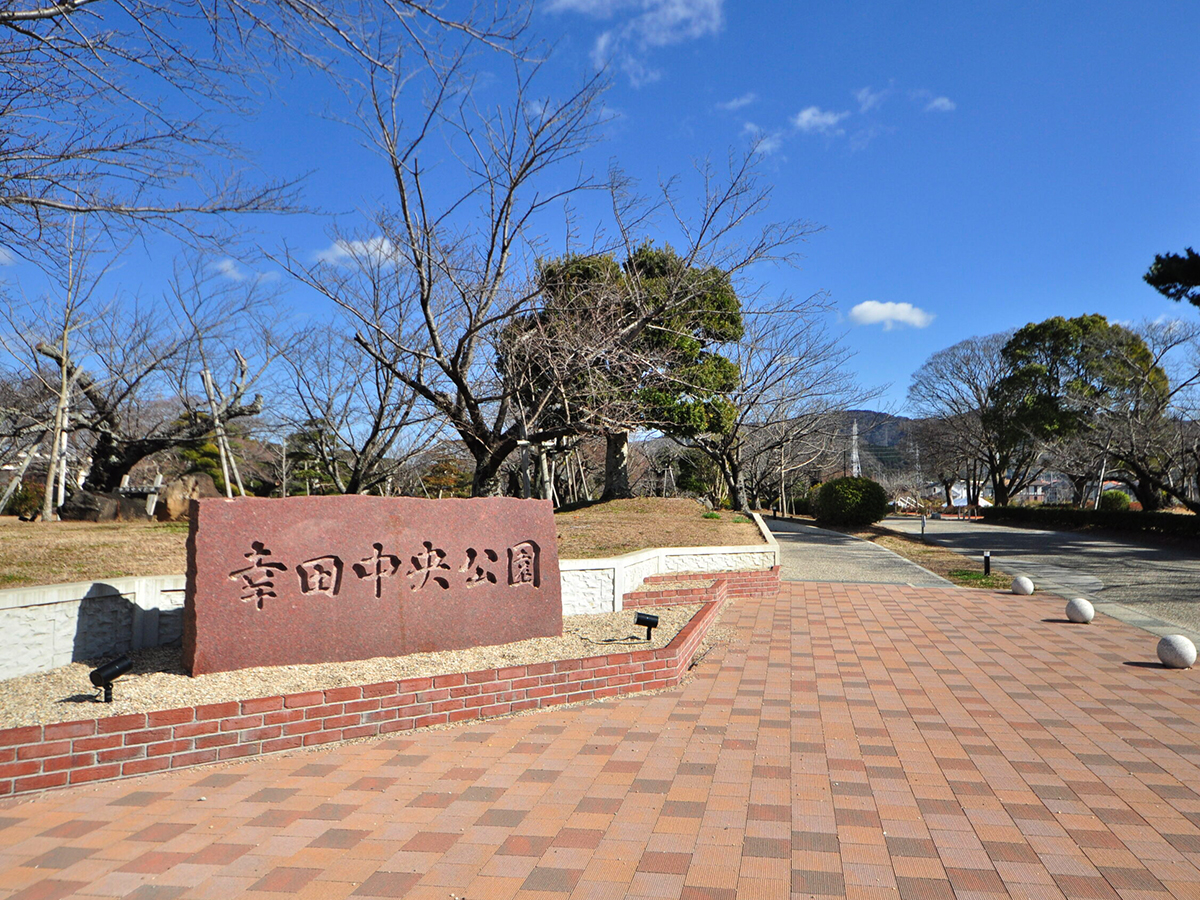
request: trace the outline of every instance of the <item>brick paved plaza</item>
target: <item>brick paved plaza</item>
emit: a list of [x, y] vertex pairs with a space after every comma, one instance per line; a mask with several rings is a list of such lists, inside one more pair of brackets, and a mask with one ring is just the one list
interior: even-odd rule
[[1093, 626], [1066, 625], [1059, 601], [966, 590], [880, 585], [785, 583], [778, 598], [732, 600], [724, 613], [738, 637], [705, 656], [682, 687], [650, 695], [49, 793], [8, 801], [0, 809], [0, 896], [23, 900], [69, 897], [206, 898], [262, 897], [571, 898], [941, 898], [1200, 898], [1200, 698], [1196, 672], [1162, 670], [1154, 660], [1155, 637], [1101, 615]]

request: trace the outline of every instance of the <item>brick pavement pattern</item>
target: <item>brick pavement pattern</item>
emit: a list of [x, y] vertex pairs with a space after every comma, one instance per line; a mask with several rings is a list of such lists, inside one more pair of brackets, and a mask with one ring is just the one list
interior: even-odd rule
[[189, 898], [556, 898], [817, 898], [1155, 900], [1200, 896], [1200, 693], [1196, 673], [1157, 667], [1152, 636], [1100, 615], [1092, 626], [1071, 626], [1044, 600], [978, 591], [878, 585], [785, 583], [777, 597], [738, 599], [725, 612], [738, 636], [705, 656], [685, 685], [668, 691], [438, 730], [60, 791], [0, 803], [0, 897], [34, 900], [68, 897]]

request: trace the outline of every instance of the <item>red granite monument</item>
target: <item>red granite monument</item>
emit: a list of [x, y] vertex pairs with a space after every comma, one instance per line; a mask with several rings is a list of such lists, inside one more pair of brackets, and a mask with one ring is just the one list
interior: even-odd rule
[[562, 609], [555, 526], [550, 502], [503, 498], [434, 500], [357, 496], [277, 498], [204, 499], [191, 502], [183, 644], [184, 663], [192, 675], [250, 667], [354, 660], [506, 643], [527, 638], [562, 635]]

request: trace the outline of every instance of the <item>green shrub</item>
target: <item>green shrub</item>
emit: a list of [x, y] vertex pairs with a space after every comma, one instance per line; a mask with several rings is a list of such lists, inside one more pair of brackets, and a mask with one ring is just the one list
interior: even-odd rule
[[870, 479], [861, 477], [846, 477], [833, 480], [822, 485], [816, 496], [813, 512], [819, 524], [827, 524], [843, 526], [859, 526], [871, 524], [884, 518], [889, 511], [887, 495], [882, 486]]
[[1101, 494], [1099, 507], [1101, 511], [1121, 511], [1128, 510], [1130, 506], [1130, 499], [1124, 492], [1117, 490], [1108, 490]]
[[22, 481], [14, 493], [5, 511], [6, 514], [29, 518], [33, 517], [42, 511], [44, 488], [40, 483], [34, 482]]
[[720, 519], [721, 517], [720, 513], [713, 511], [708, 511], [703, 513], [702, 517], [706, 519]]

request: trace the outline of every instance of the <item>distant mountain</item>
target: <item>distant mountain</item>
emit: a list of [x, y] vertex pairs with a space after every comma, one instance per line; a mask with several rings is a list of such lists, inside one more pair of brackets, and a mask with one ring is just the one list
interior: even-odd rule
[[857, 421], [860, 443], [860, 448], [867, 444], [877, 447], [896, 447], [901, 445], [910, 434], [915, 420], [882, 412], [867, 410], [849, 410], [842, 414], [839, 431], [849, 435], [852, 429], [853, 422]]
[[864, 474], [870, 474], [886, 471], [894, 472], [907, 469], [910, 465], [911, 444], [910, 437], [914, 420], [872, 410], [849, 410], [841, 415], [838, 430], [839, 435], [849, 446], [854, 423], [858, 424], [858, 446]]

